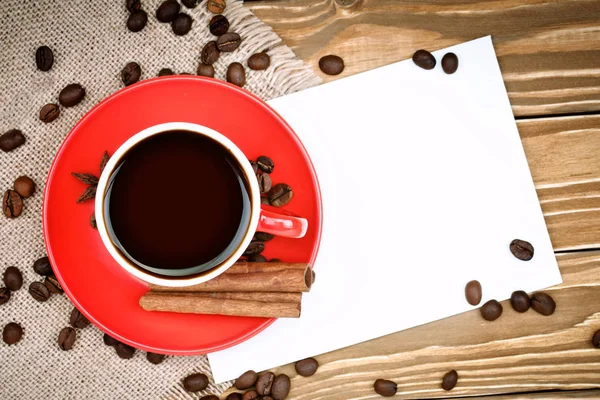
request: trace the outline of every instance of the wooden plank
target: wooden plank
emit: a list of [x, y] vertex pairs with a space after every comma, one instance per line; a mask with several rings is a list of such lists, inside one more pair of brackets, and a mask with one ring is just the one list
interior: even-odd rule
[[[495, 1], [473, 0], [449, 1], [369, 0], [282, 0], [247, 3], [248, 7], [262, 20], [273, 28], [295, 52], [327, 81], [336, 79], [408, 58], [419, 48], [434, 50], [491, 34], [493, 39], [514, 112], [516, 116], [542, 115], [600, 110], [600, 2], [596, 0], [501, 0]], [[346, 70], [337, 77], [324, 76], [318, 69], [318, 59], [327, 54], [337, 54], [345, 60]]]
[[[500, 319], [492, 322], [483, 321], [477, 309], [469, 312], [316, 357], [320, 364], [317, 374], [308, 378], [298, 376], [291, 364], [278, 368], [274, 372], [288, 374], [292, 379], [291, 400], [355, 399], [381, 399], [373, 390], [373, 382], [378, 378], [391, 379], [398, 383], [398, 393], [394, 399], [405, 399], [456, 396], [478, 396], [501, 393], [551, 390], [600, 389], [600, 350], [591, 345], [591, 337], [600, 327], [600, 251], [558, 255], [564, 283], [545, 291], [555, 298], [557, 308], [554, 315], [546, 317], [530, 310], [524, 314], [515, 313], [507, 302], [503, 302], [504, 312]], [[439, 388], [443, 374], [455, 368], [460, 376], [458, 385], [449, 393]], [[428, 301], [444, 301], [435, 298], [435, 294], [427, 294]]]
[[469, 397], [469, 399], [494, 400], [546, 400], [569, 399], [600, 399], [600, 390], [593, 390], [561, 391], [555, 391], [539, 393], [531, 393], [511, 394], [505, 395], [485, 396]]

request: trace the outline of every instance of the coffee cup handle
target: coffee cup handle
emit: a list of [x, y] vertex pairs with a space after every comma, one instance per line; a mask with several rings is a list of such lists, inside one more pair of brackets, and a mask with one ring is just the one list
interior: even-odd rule
[[303, 218], [294, 216], [279, 214], [262, 208], [260, 214], [257, 231], [264, 232], [277, 236], [292, 238], [301, 238], [305, 236], [308, 228], [308, 221]]

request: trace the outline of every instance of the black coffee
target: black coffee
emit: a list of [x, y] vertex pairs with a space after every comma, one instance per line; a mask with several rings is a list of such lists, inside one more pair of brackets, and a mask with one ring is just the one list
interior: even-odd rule
[[206, 271], [222, 263], [238, 248], [248, 228], [251, 211], [251, 206], [247, 182], [239, 164], [227, 149], [217, 142], [202, 135], [185, 131], [172, 131], [155, 135], [139, 143], [129, 150], [110, 178], [105, 201], [106, 223], [113, 242], [125, 257], [138, 266], [154, 274], [166, 276], [182, 276]]

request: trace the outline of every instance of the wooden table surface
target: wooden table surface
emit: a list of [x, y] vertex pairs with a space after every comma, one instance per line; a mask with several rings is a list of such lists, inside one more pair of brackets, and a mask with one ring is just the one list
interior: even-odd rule
[[[317, 71], [319, 58], [327, 54], [337, 54], [345, 60], [346, 70], [337, 77], [321, 76], [329, 81], [411, 57], [414, 51], [421, 48], [433, 50], [491, 34], [561, 271], [565, 283], [547, 290], [558, 303], [555, 314], [547, 318], [532, 311], [518, 316], [505, 301], [503, 317], [492, 323], [484, 321], [476, 310], [316, 357], [322, 366], [310, 379], [297, 376], [292, 365], [278, 368], [291, 376], [293, 388], [290, 397], [297, 400], [381, 398], [372, 389], [376, 378], [392, 379], [398, 383], [398, 398], [419, 398], [496, 395], [498, 399], [600, 398], [600, 350], [592, 347], [591, 338], [600, 325], [600, 0], [541, 1], [537, 0], [453, 0], [449, 1], [369, 0], [282, 0], [246, 3], [253, 12], [276, 31], [298, 56]], [[449, 393], [439, 387], [443, 374], [455, 368], [460, 376], [458, 385]]]

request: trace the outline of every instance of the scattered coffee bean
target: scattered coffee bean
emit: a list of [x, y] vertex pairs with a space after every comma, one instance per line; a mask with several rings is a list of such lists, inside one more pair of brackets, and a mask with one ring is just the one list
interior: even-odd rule
[[298, 374], [302, 376], [307, 377], [311, 376], [315, 374], [317, 370], [319, 365], [317, 361], [313, 358], [308, 358], [298, 361], [295, 365], [295, 369]]
[[259, 399], [259, 397], [258, 393], [254, 390], [250, 390], [246, 392], [245, 392], [242, 397], [242, 400], [252, 400]]
[[291, 386], [290, 378], [286, 374], [277, 375], [272, 385], [271, 392], [271, 397], [275, 400], [284, 400], [288, 396]]
[[474, 306], [479, 304], [481, 300], [482, 296], [482, 288], [480, 283], [476, 280], [472, 280], [467, 283], [465, 287], [465, 296], [469, 304]]
[[50, 298], [51, 294], [47, 287], [41, 282], [32, 282], [29, 286], [28, 290], [31, 296], [36, 300], [40, 302], [45, 302]]
[[542, 293], [534, 293], [531, 299], [531, 308], [537, 312], [545, 316], [548, 316], [553, 314], [556, 308], [556, 303], [550, 295], [540, 292]]
[[279, 207], [284, 206], [290, 202], [293, 196], [293, 192], [291, 187], [284, 183], [278, 183], [269, 191], [268, 195], [269, 201], [271, 205]]
[[0, 150], [5, 152], [9, 152], [15, 149], [24, 144], [26, 140], [23, 134], [20, 130], [16, 129], [11, 129], [0, 136]]
[[458, 58], [454, 53], [450, 52], [450, 53], [445, 54], [442, 59], [442, 67], [443, 71], [447, 74], [453, 74], [458, 68], [459, 63]]
[[271, 389], [275, 376], [272, 372], [266, 371], [259, 374], [256, 384], [256, 390], [259, 395], [268, 395], [271, 393]]
[[103, 341], [105, 345], [110, 346], [115, 346], [120, 343], [120, 342], [112, 337], [105, 333], [103, 336]]
[[231, 52], [238, 48], [241, 42], [241, 38], [239, 34], [233, 32], [229, 32], [222, 35], [217, 39], [217, 45], [219, 50], [223, 52]]
[[270, 65], [270, 56], [265, 52], [261, 52], [252, 55], [248, 60], [248, 67], [253, 70], [266, 70]]
[[125, 359], [131, 359], [134, 355], [136, 350], [133, 347], [123, 343], [119, 342], [114, 346], [116, 353], [120, 358]]
[[69, 84], [63, 89], [61, 91], [59, 95], [59, 101], [62, 106], [67, 107], [71, 107], [76, 105], [84, 99], [86, 93], [84, 88], [79, 84]]
[[268, 259], [264, 256], [260, 254], [256, 254], [258, 255], [253, 255], [248, 257], [248, 261], [251, 262], [268, 262]]
[[274, 162], [269, 157], [265, 156], [259, 156], [257, 159], [256, 163], [259, 168], [264, 172], [268, 173], [272, 173], [274, 169]]
[[241, 87], [245, 86], [246, 80], [246, 76], [244, 68], [241, 63], [235, 62], [229, 65], [226, 76], [228, 82]]
[[518, 239], [514, 239], [509, 246], [511, 253], [517, 258], [524, 261], [528, 261], [532, 259], [534, 254], [534, 249], [532, 245], [528, 242], [523, 240]]
[[263, 252], [265, 247], [264, 243], [255, 241], [252, 241], [247, 248], [243, 254], [243, 256], [250, 256], [262, 253]]
[[512, 293], [510, 300], [512, 308], [519, 313], [523, 313], [527, 311], [530, 307], [530, 299], [526, 292], [522, 291], [523, 290], [519, 290]]
[[268, 396], [263, 396], [262, 395], [261, 400], [274, 400], [273, 397], [266, 395]]
[[147, 352], [146, 355], [147, 360], [151, 363], [155, 365], [157, 365], [163, 362], [166, 356], [162, 354], [153, 353], [151, 352]]
[[32, 196], [35, 192], [36, 186], [33, 180], [26, 176], [19, 176], [14, 182], [13, 186], [15, 191], [23, 198], [28, 198]]
[[190, 31], [192, 26], [193, 20], [190, 16], [184, 13], [179, 13], [176, 18], [172, 22], [172, 30], [176, 35], [181, 36], [186, 35]]
[[274, 235], [264, 232], [256, 232], [253, 238], [254, 241], [267, 242], [273, 239], [274, 237]]
[[445, 374], [442, 381], [442, 388], [447, 391], [449, 391], [453, 389], [456, 385], [458, 380], [458, 375], [456, 371], [455, 370], [451, 370], [451, 371]]
[[15, 291], [19, 290], [22, 286], [23, 282], [23, 278], [21, 273], [19, 269], [14, 266], [9, 266], [5, 271], [3, 277], [3, 281], [7, 288], [11, 291]]
[[53, 103], [51, 103], [44, 105], [41, 109], [39, 115], [40, 120], [46, 123], [49, 123], [57, 119], [60, 114], [60, 109], [58, 105]]
[[210, 77], [214, 77], [215, 71], [213, 66], [211, 65], [207, 65], [203, 63], [200, 63], [197, 69], [197, 75], [202, 76]]
[[434, 56], [429, 52], [425, 50], [419, 50], [414, 53], [412, 58], [413, 62], [418, 66], [424, 69], [429, 70], [433, 69], [436, 64], [436, 60]]
[[224, 0], [208, 0], [207, 5], [207, 9], [211, 12], [215, 14], [222, 14], [226, 7], [226, 1]]
[[503, 309], [502, 305], [498, 301], [494, 300], [490, 300], [483, 305], [480, 309], [480, 312], [483, 318], [488, 321], [493, 321], [500, 317], [502, 313]]
[[159, 7], [156, 12], [156, 17], [159, 21], [164, 23], [171, 22], [176, 18], [180, 11], [181, 7], [177, 0], [165, 0]]
[[337, 75], [344, 71], [345, 66], [343, 60], [341, 57], [334, 55], [326, 55], [319, 60], [319, 67], [321, 71], [328, 75]]
[[200, 400], [220, 400], [218, 396], [214, 395], [208, 395], [201, 397]]
[[182, 382], [185, 390], [189, 392], [195, 392], [203, 390], [208, 386], [209, 380], [205, 374], [201, 373], [195, 373], [186, 377]]
[[166, 76], [175, 75], [175, 73], [169, 68], [164, 68], [160, 70], [158, 74], [159, 78], [161, 76]]
[[182, 0], [182, 4], [188, 8], [192, 9], [196, 7], [201, 1], [202, 0]]
[[211, 18], [209, 25], [209, 29], [212, 34], [216, 36], [220, 36], [224, 34], [228, 31], [230, 25], [228, 20], [225, 16], [221, 15], [216, 15]]
[[262, 197], [261, 198], [261, 204], [264, 205], [270, 205], [270, 203], [268, 197], [264, 196]]
[[230, 393], [226, 398], [225, 400], [242, 400], [243, 398], [241, 393], [233, 392], [235, 393]]
[[49, 275], [51, 276], [46, 277], [43, 283], [50, 292], [54, 294], [59, 294], [63, 293], [63, 290], [59, 282], [55, 276], [53, 275]]
[[88, 326], [90, 323], [87, 319], [78, 309], [74, 307], [70, 315], [70, 319], [69, 322], [71, 326], [78, 329], [82, 329]]
[[92, 213], [91, 217], [90, 215], [90, 225], [93, 229], [97, 229], [97, 223], [95, 215], [95, 213]]
[[15, 218], [21, 215], [24, 205], [21, 197], [16, 191], [12, 190], [8, 190], [4, 193], [2, 206], [4, 214], [8, 218]]
[[42, 71], [48, 71], [52, 68], [54, 60], [52, 50], [47, 46], [40, 46], [36, 51], [36, 56], [35, 54], [37, 68]]
[[141, 9], [141, 0], [126, 0], [125, 3], [126, 5], [126, 9], [130, 12], [134, 12]]
[[0, 287], [0, 305], [2, 305], [8, 302], [11, 296], [11, 291], [6, 287]]
[[253, 386], [256, 382], [258, 377], [256, 372], [252, 370], [250, 370], [245, 372], [237, 378], [234, 384], [235, 388], [239, 390], [244, 390], [249, 388]]
[[129, 15], [127, 22], [127, 28], [132, 32], [138, 32], [142, 30], [146, 26], [148, 18], [147, 13], [143, 10], [140, 9], [133, 12]]
[[53, 271], [49, 261], [48, 257], [45, 256], [38, 259], [34, 262], [33, 267], [34, 271], [38, 274], [44, 276], [48, 276], [53, 274]]
[[258, 179], [259, 189], [261, 194], [265, 194], [269, 192], [272, 186], [272, 179], [271, 179], [269, 174], [268, 173], [264, 173], [259, 175], [258, 174], [257, 181]]
[[4, 326], [3, 331], [3, 339], [6, 344], [11, 345], [16, 343], [20, 341], [23, 335], [23, 330], [21, 326], [15, 322], [11, 322]]
[[374, 384], [374, 389], [376, 393], [382, 396], [386, 397], [390, 397], [395, 395], [397, 391], [397, 384], [393, 381], [381, 379], [377, 379]]
[[141, 76], [141, 68], [139, 64], [135, 62], [130, 62], [122, 69], [121, 74], [121, 79], [125, 86], [128, 86], [137, 82], [138, 82]]
[[201, 52], [201, 61], [203, 64], [210, 65], [217, 61], [220, 55], [220, 51], [218, 48], [216, 41], [209, 41], [203, 48]]
[[595, 332], [592, 338], [592, 343], [594, 347], [600, 348], [600, 330], [599, 330]]
[[58, 338], [58, 342], [59, 346], [62, 350], [67, 351], [72, 349], [76, 339], [76, 330], [70, 327], [64, 327], [60, 332]]

